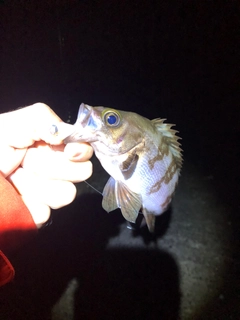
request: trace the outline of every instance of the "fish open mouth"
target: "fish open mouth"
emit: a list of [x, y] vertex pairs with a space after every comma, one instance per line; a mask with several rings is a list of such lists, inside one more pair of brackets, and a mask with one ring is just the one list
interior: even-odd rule
[[92, 107], [87, 105], [83, 103], [80, 104], [78, 115], [76, 124], [78, 124], [82, 126], [83, 128], [87, 126], [92, 112]]
[[74, 125], [75, 129], [73, 133], [69, 136], [64, 139], [64, 143], [66, 144], [72, 142], [80, 141], [84, 141], [87, 140], [83, 138], [85, 129], [88, 125], [91, 117], [92, 111], [92, 107], [87, 105], [83, 103], [82, 102], [79, 108], [79, 109], [76, 123]]

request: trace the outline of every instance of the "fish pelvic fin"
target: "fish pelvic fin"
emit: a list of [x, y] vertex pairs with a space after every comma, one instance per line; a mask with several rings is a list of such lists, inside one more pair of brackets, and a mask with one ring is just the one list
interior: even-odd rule
[[123, 216], [127, 221], [135, 223], [141, 207], [142, 205], [142, 200], [141, 195], [137, 194], [132, 191], [123, 183], [119, 181], [116, 181], [116, 196], [118, 205], [121, 210]]
[[115, 210], [116, 208], [120, 208], [123, 216], [126, 220], [130, 222], [135, 223], [140, 209], [142, 205], [142, 200], [141, 195], [135, 193], [130, 190], [125, 184], [120, 181], [115, 181], [111, 176], [103, 190], [103, 198], [102, 205], [104, 209], [108, 212]]
[[182, 138], [177, 136], [178, 131], [171, 128], [176, 125], [172, 124], [168, 124], [163, 122], [167, 119], [163, 119], [157, 118], [157, 119], [150, 120], [157, 130], [157, 131], [161, 133], [163, 137], [163, 141], [167, 144], [175, 160], [178, 169], [180, 170], [182, 166], [183, 160], [181, 145], [178, 140]]
[[110, 212], [118, 208], [118, 205], [116, 200], [115, 191], [115, 180], [111, 177], [110, 177], [105, 186], [103, 190], [103, 195], [102, 206], [105, 211]]

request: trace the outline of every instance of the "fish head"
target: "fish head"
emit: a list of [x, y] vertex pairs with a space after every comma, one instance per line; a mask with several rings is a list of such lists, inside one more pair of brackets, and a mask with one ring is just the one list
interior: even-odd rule
[[137, 121], [137, 114], [118, 110], [110, 108], [106, 108], [101, 106], [97, 107], [93, 107], [83, 103], [80, 106], [76, 123], [74, 124], [75, 130], [69, 137], [65, 139], [65, 143], [80, 141], [88, 142], [92, 145], [94, 149], [109, 154], [122, 154], [129, 151], [143, 140], [143, 131]]

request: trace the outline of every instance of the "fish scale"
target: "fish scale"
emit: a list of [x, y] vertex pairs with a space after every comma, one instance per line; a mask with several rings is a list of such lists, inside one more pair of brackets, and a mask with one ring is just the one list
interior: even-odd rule
[[172, 124], [164, 123], [165, 119], [158, 119], [150, 120], [132, 112], [122, 111], [110, 108], [100, 107], [92, 107], [83, 103], [80, 106], [77, 120], [74, 126], [74, 133], [64, 140], [66, 143], [78, 141], [82, 141], [90, 143], [103, 167], [111, 176], [103, 190], [103, 200], [102, 204], [104, 209], [109, 212], [114, 210], [120, 208], [125, 219], [131, 222], [135, 222], [141, 209], [149, 229], [153, 233], [155, 222], [155, 216], [159, 215], [166, 211], [172, 199], [179, 177], [182, 164], [182, 150], [178, 141], [177, 131], [172, 129]]

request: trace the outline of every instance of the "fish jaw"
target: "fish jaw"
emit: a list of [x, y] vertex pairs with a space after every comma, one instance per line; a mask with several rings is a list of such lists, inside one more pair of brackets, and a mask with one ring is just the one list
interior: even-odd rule
[[[87, 142], [91, 144], [96, 154], [98, 153], [102, 153], [108, 156], [116, 155], [120, 155], [128, 152], [142, 141], [143, 137], [142, 129], [137, 126], [132, 126], [127, 119], [131, 113], [130, 119], [135, 114], [128, 112], [102, 107], [103, 106], [93, 107], [82, 103], [79, 109], [77, 121], [74, 125], [75, 129], [71, 135], [64, 140], [65, 143], [74, 142]], [[129, 134], [129, 128], [131, 128], [131, 135], [126, 139]], [[113, 119], [117, 122], [112, 123]]]

